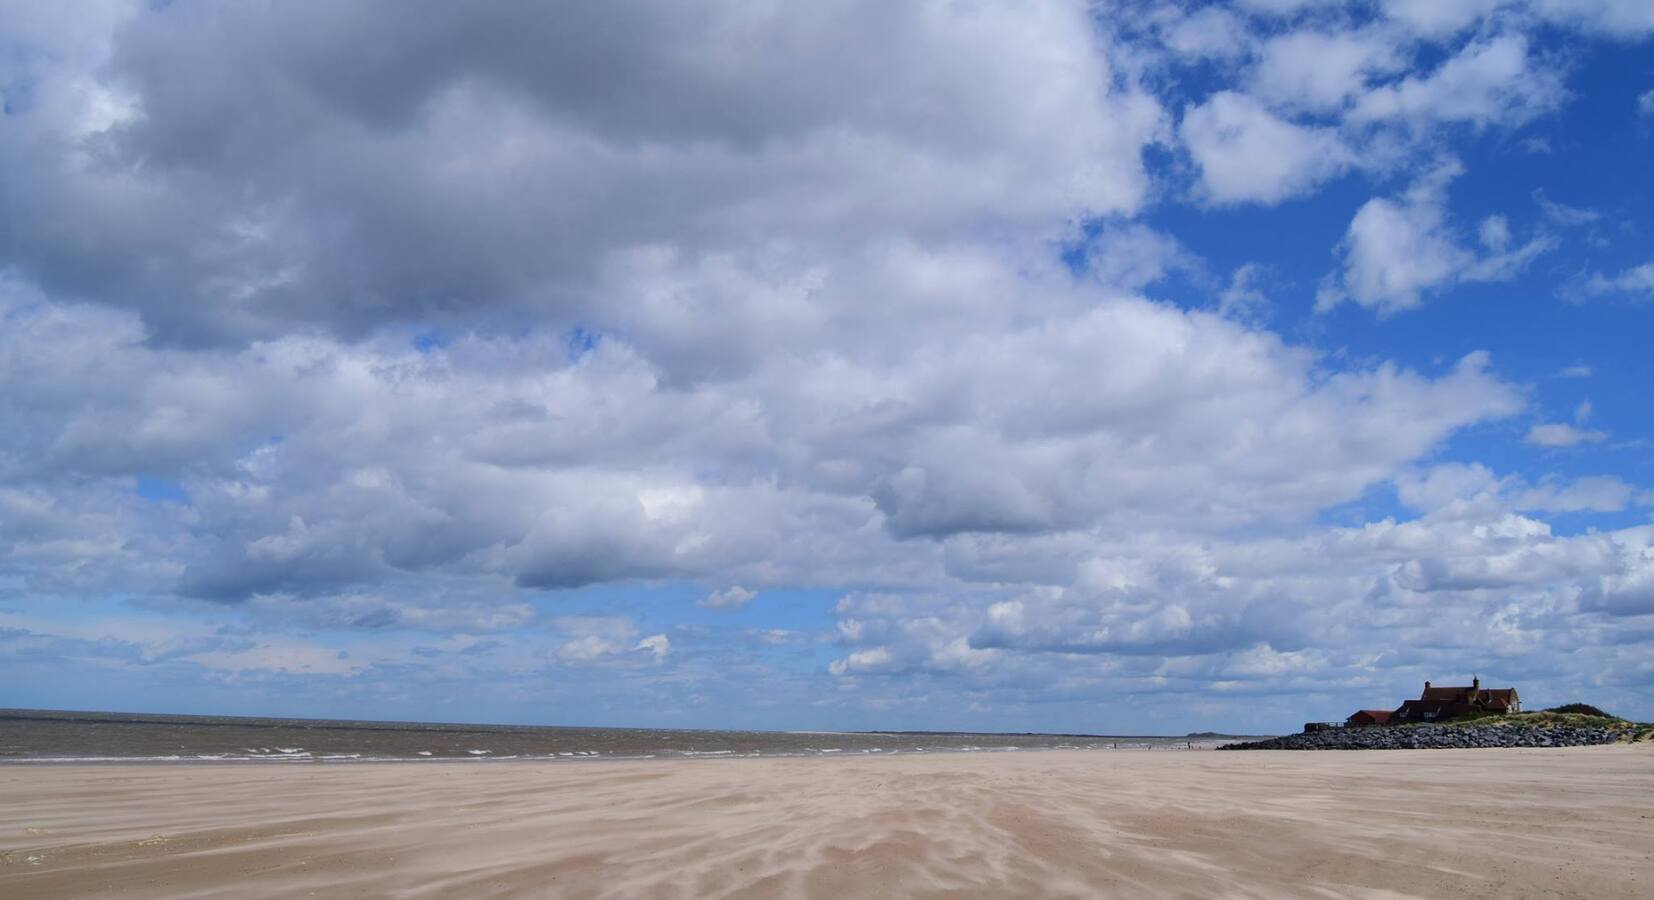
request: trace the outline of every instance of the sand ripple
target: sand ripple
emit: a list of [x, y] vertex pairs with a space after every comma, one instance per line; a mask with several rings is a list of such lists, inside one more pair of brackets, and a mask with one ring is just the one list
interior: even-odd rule
[[316, 896], [479, 897], [865, 897], [869, 896], [1092, 897], [1636, 897], [1654, 887], [1653, 752], [1644, 746], [1562, 750], [1292, 754], [1014, 754], [496, 766], [389, 764], [303, 770], [285, 767], [0, 767], [0, 897], [216, 897]]

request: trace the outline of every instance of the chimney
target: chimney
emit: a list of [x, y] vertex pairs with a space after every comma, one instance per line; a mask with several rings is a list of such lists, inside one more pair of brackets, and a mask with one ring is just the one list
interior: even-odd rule
[[1431, 686], [1431, 682], [1427, 680], [1423, 683], [1426, 690], [1429, 690]]
[[1473, 676], [1473, 681], [1472, 686], [1473, 690], [1479, 690], [1480, 686], [1479, 676]]

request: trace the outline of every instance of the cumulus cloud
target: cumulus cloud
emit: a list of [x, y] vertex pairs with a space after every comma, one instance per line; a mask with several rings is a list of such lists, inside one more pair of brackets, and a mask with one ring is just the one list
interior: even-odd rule
[[1646, 547], [1640, 557], [1620, 570], [1603, 576], [1582, 595], [1582, 603], [1585, 608], [1618, 617], [1644, 616], [1654, 612], [1654, 556]]
[[[1515, 128], [1558, 109], [1567, 97], [1561, 66], [1545, 57], [1528, 34], [1539, 12], [1486, 0], [1428, 4], [1399, 0], [1384, 5], [1382, 19], [1362, 22], [1349, 16], [1312, 14], [1317, 4], [1290, 4], [1271, 10], [1282, 15], [1311, 11], [1286, 28], [1256, 25], [1246, 41], [1232, 40], [1229, 53], [1242, 60], [1240, 84], [1216, 91], [1202, 104], [1185, 109], [1178, 133], [1200, 172], [1199, 196], [1216, 205], [1243, 203], [1271, 204], [1306, 193], [1324, 181], [1349, 171], [1385, 172], [1413, 165], [1420, 156], [1440, 150], [1431, 144], [1436, 128], [1465, 124], [1476, 130]], [[1439, 57], [1425, 48], [1438, 43], [1445, 53], [1430, 71], [1418, 71], [1418, 61]], [[1192, 27], [1194, 16], [1175, 20], [1177, 28]], [[1196, 34], [1206, 35], [1211, 27], [1203, 22]]]
[[1508, 0], [1383, 0], [1381, 5], [1385, 17], [1404, 24], [1413, 31], [1434, 38], [1449, 36], [1469, 27], [1508, 2]]
[[[1558, 539], [1544, 523], [1520, 512], [1614, 512], [1647, 498], [1619, 478], [1546, 479], [1536, 483], [1496, 475], [1482, 466], [1449, 465], [1397, 479], [1402, 500], [1428, 514], [1414, 523], [1383, 522], [1278, 540], [1186, 542], [1165, 531], [1048, 545], [1052, 564], [1027, 566], [1034, 554], [1023, 550], [1022, 586], [1011, 597], [990, 589], [976, 602], [914, 595], [852, 595], [837, 607], [843, 653], [830, 670], [845, 680], [951, 678], [1015, 694], [1019, 685], [1060, 681], [1062, 689], [1043, 688], [1042, 695], [1073, 691], [1174, 692], [1210, 690], [1214, 681], [1243, 692], [1258, 682], [1307, 686], [1319, 679], [1348, 679], [1352, 670], [1410, 665], [1401, 658], [1382, 659], [1354, 648], [1387, 648], [1429, 636], [1438, 643], [1443, 616], [1454, 622], [1451, 644], [1501, 656], [1534, 652], [1551, 639], [1557, 619], [1613, 610], [1634, 614], [1640, 595], [1617, 574], [1635, 566], [1649, 539], [1643, 530]], [[985, 582], [1005, 579], [1001, 543], [963, 534], [949, 540], [950, 571]], [[1348, 635], [1352, 643], [1329, 653], [1327, 633]]]
[[585, 635], [565, 642], [557, 648], [555, 656], [561, 661], [576, 663], [588, 663], [622, 651], [622, 645], [596, 635]]
[[1482, 253], [1478, 254], [1459, 244], [1448, 221], [1447, 186], [1464, 171], [1461, 165], [1449, 159], [1424, 175], [1399, 198], [1374, 198], [1363, 205], [1352, 220], [1340, 247], [1344, 256], [1343, 269], [1321, 287], [1316, 308], [1325, 311], [1347, 300], [1385, 315], [1419, 307], [1427, 293], [1458, 282], [1505, 281], [1522, 271], [1533, 259], [1557, 246], [1555, 240], [1541, 233], [1518, 247], [1510, 247], [1509, 223], [1501, 217], [1484, 218], [1481, 229]]
[[409, 18], [391, 4], [182, 4], [125, 8], [126, 25], [89, 50], [85, 69], [39, 71], [38, 102], [9, 124], [0, 146], [11, 210], [37, 227], [5, 232], [0, 259], [52, 293], [136, 308], [154, 337], [182, 343], [240, 342], [309, 327], [357, 337], [388, 321], [605, 323], [624, 300], [596, 284], [604, 267], [641, 249], [671, 249], [691, 258], [770, 241], [836, 253], [847, 239], [877, 245], [896, 235], [945, 237], [1018, 220], [1037, 231], [1066, 216], [1135, 211], [1148, 190], [1139, 152], [1159, 124], [1157, 102], [1118, 77], [1081, 3], [902, 6], [866, 3], [769, 13], [733, 0], [688, 12], [635, 3], [584, 3], [551, 11], [522, 3], [482, 4]]
[[1252, 74], [1250, 92], [1265, 101], [1282, 106], [1320, 112], [1338, 111], [1351, 99], [1364, 91], [1370, 76], [1394, 70], [1401, 64], [1400, 49], [1389, 35], [1374, 31], [1326, 32], [1306, 29], [1286, 33], [1268, 40], [1260, 50], [1260, 58]]
[[1388, 314], [1419, 306], [1423, 291], [1449, 281], [1470, 265], [1470, 255], [1445, 235], [1445, 201], [1442, 184], [1458, 172], [1455, 166], [1445, 175], [1429, 177], [1398, 200], [1377, 197], [1363, 205], [1350, 224], [1343, 243], [1345, 258], [1339, 289], [1323, 291], [1317, 306], [1325, 310], [1346, 298]]
[[1654, 32], [1654, 9], [1639, 0], [1534, 0], [1532, 7], [1537, 14], [1550, 22], [1631, 41]]
[[1520, 124], [1557, 107], [1565, 95], [1560, 76], [1554, 68], [1532, 58], [1527, 38], [1519, 34], [1506, 34], [1471, 42], [1429, 75], [1408, 77], [1395, 84], [1378, 87], [1363, 94], [1350, 113], [1354, 122], [1397, 120], [1417, 125], [1429, 122], [1461, 122], [1479, 126]]
[[1104, 228], [1090, 241], [1085, 260], [1088, 273], [1105, 286], [1125, 292], [1136, 292], [1159, 281], [1173, 271], [1198, 269], [1198, 263], [1174, 238], [1143, 225], [1113, 225]]
[[1187, 15], [1181, 15], [1163, 28], [1162, 39], [1168, 48], [1181, 56], [1196, 59], [1232, 59], [1244, 55], [1248, 50], [1252, 38], [1240, 17], [1220, 6], [1214, 5], [1196, 10]]
[[1185, 111], [1179, 133], [1200, 171], [1200, 186], [1204, 197], [1214, 204], [1260, 203], [1273, 204], [1305, 192], [1350, 167], [1354, 158], [1334, 129], [1297, 125], [1276, 116], [1251, 96], [1223, 90], [1200, 105]]
[[892, 659], [890, 651], [885, 648], [880, 647], [871, 649], [855, 651], [843, 658], [830, 663], [829, 667], [831, 674], [839, 676], [878, 671], [888, 666]]
[[[1493, 659], [1507, 659], [1553, 647], [1555, 622], [1604, 610], [1631, 616], [1646, 609], [1647, 529], [1559, 538], [1542, 522], [1498, 508], [1458, 510], [1405, 523], [1387, 521], [1300, 537], [1211, 545], [1170, 545], [1158, 534], [1153, 541], [1091, 547], [1074, 582], [1033, 589], [1000, 601], [968, 604], [909, 596], [848, 598], [839, 608], [846, 652], [832, 668], [840, 677], [981, 677], [982, 668], [999, 673], [996, 688], [1014, 692], [1018, 684], [1057, 677], [1068, 689], [1184, 692], [1214, 682], [1293, 684], [1296, 677], [1360, 681], [1351, 674], [1431, 659], [1387, 649], [1424, 641], [1448, 655], [1471, 647]], [[976, 670], [959, 662], [978, 653]]]
[[576, 615], [556, 617], [551, 624], [564, 639], [545, 654], [550, 660], [563, 665], [590, 667], [611, 667], [635, 664], [632, 654], [647, 653], [651, 663], [658, 665], [668, 657], [672, 648], [670, 639], [664, 634], [648, 635], [634, 641], [638, 628], [633, 619], [617, 616]]
[[[1322, 376], [1306, 352], [1219, 317], [1124, 298], [1089, 310], [1069, 305], [1058, 283], [1049, 285], [1059, 318], [999, 335], [971, 335], [886, 356], [783, 358], [740, 380], [674, 387], [617, 338], [572, 358], [562, 340], [461, 337], [440, 350], [295, 337], [239, 351], [163, 352], [143, 344], [131, 318], [80, 308], [13, 306], [4, 383], [34, 382], [46, 368], [72, 405], [38, 392], [6, 390], [8, 419], [29, 425], [6, 433], [13, 477], [103, 481], [73, 507], [50, 515], [92, 515], [112, 492], [129, 497], [139, 472], [177, 478], [192, 501], [188, 506], [141, 505], [192, 527], [145, 555], [150, 588], [228, 601], [259, 595], [324, 595], [419, 573], [510, 579], [523, 587], [560, 588], [631, 579], [716, 576], [837, 580], [839, 566], [895, 566], [903, 539], [969, 532], [1031, 533], [1194, 514], [1215, 529], [1301, 515], [1352, 497], [1464, 425], [1516, 411], [1519, 401], [1477, 354], [1436, 378], [1385, 366]], [[694, 475], [717, 465], [721, 479]]]
[[1258, 284], [1263, 276], [1261, 267], [1255, 263], [1248, 263], [1236, 268], [1232, 273], [1229, 285], [1219, 294], [1218, 311], [1220, 315], [1242, 321], [1260, 321], [1267, 316], [1271, 302]]

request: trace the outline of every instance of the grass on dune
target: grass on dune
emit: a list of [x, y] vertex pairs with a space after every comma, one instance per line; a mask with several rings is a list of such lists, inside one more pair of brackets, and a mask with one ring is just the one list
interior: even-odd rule
[[1537, 725], [1559, 727], [1598, 727], [1623, 732], [1623, 739], [1630, 741], [1654, 741], [1654, 724], [1633, 722], [1606, 712], [1597, 707], [1583, 703], [1571, 703], [1543, 710], [1509, 714], [1489, 713], [1473, 713], [1440, 722], [1449, 725], [1522, 726]]

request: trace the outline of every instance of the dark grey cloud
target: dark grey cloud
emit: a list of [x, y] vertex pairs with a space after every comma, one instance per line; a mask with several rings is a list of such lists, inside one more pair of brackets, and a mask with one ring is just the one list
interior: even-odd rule
[[1139, 151], [1154, 129], [1158, 107], [1112, 74], [1077, 3], [1031, 12], [991, 3], [967, 12], [941, 4], [844, 3], [785, 10], [735, 1], [679, 9], [644, 3], [254, 4], [184, 2], [132, 10], [116, 28], [57, 116], [28, 112], [0, 142], [9, 225], [0, 235], [0, 258], [54, 295], [135, 307], [156, 339], [192, 344], [235, 343], [301, 328], [358, 336], [388, 322], [587, 324], [624, 325], [637, 298], [604, 293], [598, 277], [614, 256], [652, 247], [697, 256], [757, 242], [791, 243], [818, 257], [895, 235], [969, 235], [1005, 221], [1134, 209], [1146, 191]]

